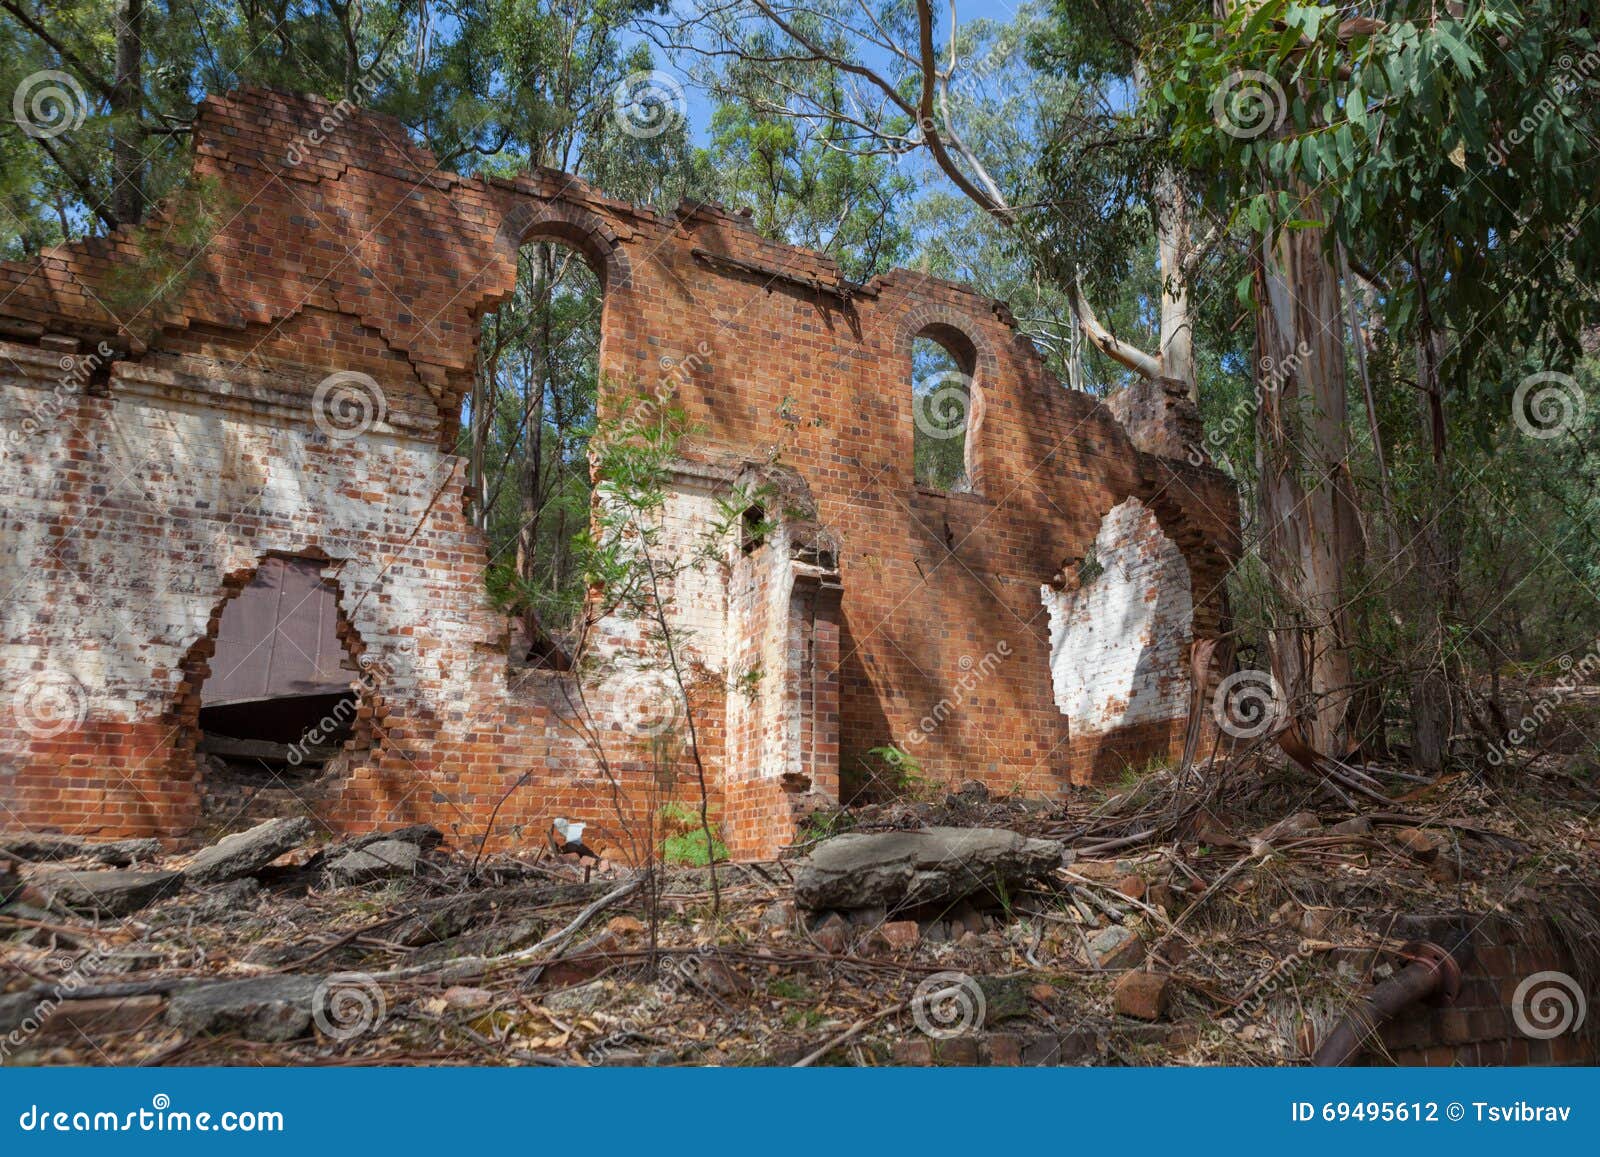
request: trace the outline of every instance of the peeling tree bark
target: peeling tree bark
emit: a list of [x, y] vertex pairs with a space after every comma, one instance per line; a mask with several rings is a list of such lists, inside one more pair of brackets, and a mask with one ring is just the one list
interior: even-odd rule
[[1457, 722], [1455, 682], [1451, 677], [1447, 625], [1456, 614], [1459, 565], [1458, 540], [1448, 513], [1450, 479], [1446, 453], [1445, 417], [1439, 367], [1444, 355], [1444, 338], [1431, 327], [1424, 311], [1424, 331], [1416, 350], [1421, 425], [1431, 445], [1436, 476], [1432, 494], [1426, 497], [1420, 526], [1414, 539], [1413, 582], [1416, 604], [1413, 611], [1419, 631], [1419, 669], [1412, 672], [1410, 692], [1413, 728], [1413, 763], [1428, 771], [1442, 771], [1447, 758], [1449, 741]]
[[1349, 474], [1344, 346], [1338, 274], [1326, 256], [1324, 233], [1319, 229], [1282, 230], [1264, 240], [1258, 269], [1257, 462], [1259, 476], [1258, 509], [1262, 555], [1277, 597], [1279, 618], [1270, 631], [1271, 664], [1293, 711], [1318, 749], [1338, 756], [1347, 749], [1347, 721], [1352, 695], [1349, 610], [1345, 604], [1347, 575], [1360, 554], [1358, 511]]
[[1159, 315], [1160, 337], [1160, 367], [1162, 376], [1184, 383], [1191, 400], [1199, 403], [1199, 393], [1194, 354], [1193, 327], [1188, 290], [1188, 263], [1192, 244], [1191, 221], [1185, 194], [1172, 173], [1164, 172], [1159, 181], [1156, 195], [1158, 244], [1162, 280]]

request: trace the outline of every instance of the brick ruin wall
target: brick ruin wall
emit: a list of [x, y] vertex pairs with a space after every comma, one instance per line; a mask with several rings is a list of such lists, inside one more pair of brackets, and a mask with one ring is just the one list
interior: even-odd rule
[[[797, 817], [875, 763], [870, 749], [896, 744], [915, 755], [925, 776], [1045, 797], [1179, 751], [1188, 714], [1190, 642], [1225, 629], [1222, 581], [1237, 542], [1237, 501], [1225, 476], [1181, 451], [1194, 416], [1158, 386], [1133, 390], [1119, 411], [1057, 383], [1001, 305], [961, 286], [902, 270], [853, 286], [825, 256], [762, 239], [739, 216], [701, 205], [663, 215], [610, 199], [559, 173], [470, 180], [445, 172], [392, 121], [260, 89], [207, 99], [194, 133], [194, 177], [217, 227], [202, 248], [161, 247], [167, 218], [0, 267], [0, 494], [5, 521], [0, 667], [9, 711], [0, 712], [0, 826], [109, 834], [188, 832], [206, 821], [207, 783], [196, 753], [199, 696], [221, 611], [269, 555], [319, 558], [338, 593], [344, 643], [364, 666], [356, 741], [327, 775], [281, 801], [340, 830], [432, 821], [464, 841], [540, 839], [555, 814], [589, 822], [600, 844], [632, 856], [662, 798], [695, 795], [697, 771], [681, 752], [665, 765], [637, 700], [654, 673], [628, 665], [638, 642], [623, 623], [601, 623], [594, 649], [621, 659], [575, 706], [571, 677], [508, 663], [509, 626], [484, 595], [485, 541], [465, 515], [465, 462], [454, 453], [481, 319], [514, 289], [519, 245], [544, 238], [576, 248], [602, 278], [601, 412], [616, 415], [641, 394], [670, 395], [694, 424], [663, 515], [667, 543], [684, 546], [703, 533], [716, 500], [742, 478], [780, 480], [785, 510], [768, 542], [685, 584], [674, 607], [695, 628], [690, 701], [714, 804], [735, 856], [770, 856], [793, 838]], [[968, 493], [935, 492], [913, 480], [912, 341], [933, 335], [969, 363]], [[373, 426], [347, 438], [323, 384], [334, 373], [366, 375], [382, 391]], [[334, 126], [314, 150], [297, 146], [319, 122]]]

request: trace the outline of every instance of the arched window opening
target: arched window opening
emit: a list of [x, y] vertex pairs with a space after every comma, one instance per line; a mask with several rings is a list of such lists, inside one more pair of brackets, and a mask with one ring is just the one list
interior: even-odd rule
[[968, 492], [973, 489], [969, 441], [972, 433], [969, 426], [973, 405], [972, 357], [960, 355], [946, 337], [925, 332], [912, 342], [912, 392], [914, 427], [914, 471], [917, 484], [948, 492]]
[[518, 627], [512, 659], [559, 670], [569, 666], [568, 636], [581, 614], [586, 589], [574, 537], [588, 525], [591, 490], [588, 449], [596, 417], [602, 309], [602, 279], [581, 252], [559, 241], [538, 238], [521, 246], [516, 286], [510, 298], [483, 320], [474, 390], [465, 405], [462, 424], [471, 470], [471, 515], [489, 539], [489, 591]]

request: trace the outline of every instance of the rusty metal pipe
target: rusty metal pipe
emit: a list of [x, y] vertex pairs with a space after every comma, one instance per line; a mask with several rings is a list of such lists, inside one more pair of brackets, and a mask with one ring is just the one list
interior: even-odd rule
[[1364, 1045], [1386, 1021], [1417, 1002], [1438, 994], [1448, 1003], [1459, 993], [1462, 969], [1472, 962], [1474, 954], [1469, 932], [1462, 930], [1451, 938], [1449, 947], [1426, 941], [1412, 942], [1402, 947], [1401, 954], [1413, 960], [1404, 969], [1378, 986], [1357, 1006], [1347, 1013], [1317, 1050], [1312, 1059], [1312, 1065], [1327, 1067], [1347, 1066], [1359, 1055]]

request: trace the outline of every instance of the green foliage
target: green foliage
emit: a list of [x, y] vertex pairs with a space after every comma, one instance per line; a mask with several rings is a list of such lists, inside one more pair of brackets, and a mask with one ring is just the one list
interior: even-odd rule
[[765, 674], [764, 670], [759, 666], [752, 666], [738, 672], [732, 682], [732, 689], [748, 701], [754, 701], [759, 693], [762, 680]]
[[819, 842], [847, 831], [854, 827], [855, 821], [854, 814], [847, 810], [815, 812], [808, 816], [801, 830], [799, 839], [801, 843]]
[[727, 848], [717, 834], [717, 827], [712, 824], [709, 841], [697, 809], [677, 801], [670, 801], [659, 809], [658, 818], [667, 834], [662, 843], [662, 858], [666, 863], [702, 867], [728, 858]]
[[872, 747], [867, 754], [881, 761], [888, 774], [885, 780], [892, 790], [905, 794], [913, 794], [923, 789], [928, 782], [924, 776], [922, 763], [914, 756], [895, 745]]
[[[783, 61], [772, 30], [745, 28], [741, 40], [744, 50], [698, 69], [697, 79], [719, 100], [710, 124], [709, 158], [719, 176], [719, 199], [750, 212], [753, 226], [765, 235], [822, 251], [835, 259], [847, 276], [862, 282], [905, 261], [912, 251], [913, 237], [903, 209], [915, 194], [915, 182], [884, 152], [859, 149], [859, 132], [847, 125], [809, 114], [815, 104], [839, 105], [849, 102], [847, 77], [837, 68], [814, 61]], [[815, 9], [793, 14], [805, 34], [826, 40], [842, 53], [855, 51], [849, 37], [830, 22], [827, 0]]]
[[108, 279], [105, 301], [112, 313], [149, 332], [160, 322], [163, 303], [181, 298], [200, 264], [197, 260], [218, 230], [234, 216], [237, 205], [218, 180], [187, 175], [169, 192], [162, 215], [130, 228], [131, 240], [140, 255], [136, 262], [114, 266]]
[[913, 343], [911, 372], [914, 427], [914, 473], [918, 483], [943, 491], [964, 491], [970, 489], [966, 466], [967, 422], [971, 409], [971, 377], [947, 347], [930, 338], [917, 338]]
[[[1506, 377], [1523, 351], [1548, 347], [1550, 358], [1569, 367], [1594, 309], [1593, 294], [1573, 287], [1592, 285], [1600, 253], [1600, 221], [1589, 211], [1600, 176], [1600, 156], [1592, 145], [1600, 83], [1596, 35], [1558, 2], [1486, 0], [1452, 14], [1422, 3], [1380, 4], [1376, 27], [1350, 35], [1336, 7], [1272, 0], [1235, 8], [1220, 27], [1209, 21], [1186, 26], [1161, 57], [1161, 84], [1149, 94], [1150, 117], [1191, 171], [1204, 176], [1202, 191], [1215, 210], [1256, 234], [1325, 218], [1359, 269], [1373, 270], [1382, 290], [1375, 302], [1387, 330], [1403, 343], [1425, 326], [1472, 337], [1449, 344], [1442, 369], [1459, 402], [1475, 411], [1480, 438], [1499, 425], [1510, 395]], [[1314, 201], [1292, 190], [1295, 185], [1317, 192]]]
[[[573, 250], [551, 243], [525, 245], [520, 258], [518, 284], [510, 300], [485, 318], [479, 352], [479, 387], [469, 403], [463, 435], [466, 450], [478, 422], [485, 426], [480, 454], [487, 476], [481, 518], [488, 532], [491, 561], [488, 588], [500, 606], [533, 615], [549, 631], [570, 629], [580, 615], [587, 588], [576, 540], [588, 523], [591, 492], [587, 446], [594, 429], [598, 386], [598, 344], [602, 299], [599, 281], [584, 259]], [[473, 415], [472, 406], [483, 406], [484, 414]]]

